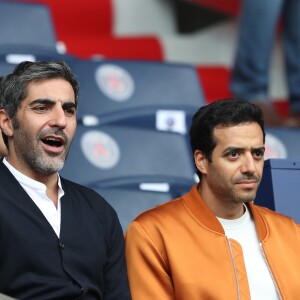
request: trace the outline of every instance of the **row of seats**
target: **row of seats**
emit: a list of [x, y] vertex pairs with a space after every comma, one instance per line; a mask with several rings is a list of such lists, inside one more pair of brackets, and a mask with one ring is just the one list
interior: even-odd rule
[[61, 172], [62, 176], [90, 187], [99, 192], [117, 211], [123, 228], [125, 231], [130, 221], [141, 212], [158, 204], [175, 198], [187, 192], [195, 182], [194, 167], [192, 163], [190, 150], [183, 135], [170, 132], [165, 132], [142, 128], [112, 125], [90, 126], [78, 125], [75, 137], [65, 165]]
[[[213, 100], [215, 94], [214, 89], [210, 87], [212, 82], [210, 74], [214, 72], [214, 78], [223, 83], [218, 89], [218, 96], [225, 97], [230, 96], [229, 86], [223, 81], [224, 73], [228, 77], [230, 73], [236, 34], [235, 17], [225, 22], [216, 21], [216, 23], [208, 27], [202, 28], [190, 34], [180, 34], [176, 32], [178, 17], [173, 4], [178, 2], [195, 3], [193, 7], [208, 7], [218, 11], [225, 12], [234, 8], [237, 10], [240, 0], [225, 1], [215, 0], [210, 1], [204, 0], [183, 1], [147, 0], [89, 0], [83, 5], [79, 2], [74, 4], [71, 0], [60, 1], [52, 0], [10, 0], [14, 1], [21, 1], [27, 3], [41, 3], [47, 5], [53, 20], [57, 39], [61, 45], [65, 45], [67, 53], [84, 58], [99, 57], [107, 59], [132, 59], [191, 63], [199, 69], [199, 79], [209, 101]], [[272, 97], [281, 103], [287, 95], [286, 85], [281, 83], [282, 66], [277, 64], [273, 72], [270, 88]]]
[[[77, 132], [65, 166], [61, 173], [64, 177], [97, 190], [114, 206], [118, 213], [124, 230], [129, 222], [139, 213], [148, 208], [181, 195], [186, 192], [195, 182], [195, 172], [188, 143], [187, 130], [193, 113], [205, 103], [199, 83], [196, 69], [192, 66], [188, 65], [146, 61], [85, 59], [59, 51], [54, 28], [46, 5], [0, 1], [0, 14], [5, 12], [10, 17], [0, 19], [0, 77], [12, 71], [16, 64], [24, 60], [39, 61], [58, 59], [66, 61], [78, 78], [80, 85]], [[17, 20], [25, 24], [18, 31]], [[29, 18], [31, 18], [30, 28], [25, 27]], [[37, 25], [43, 22], [43, 26]], [[11, 26], [15, 26], [11, 32]]]
[[[61, 173], [64, 177], [95, 189], [104, 189], [103, 195], [111, 193], [109, 201], [120, 213], [120, 217], [124, 230], [130, 221], [133, 213], [137, 211], [141, 212], [145, 209], [144, 200], [138, 204], [133, 212], [120, 209], [128, 201], [132, 201], [132, 194], [138, 194], [143, 193], [144, 197], [149, 198], [151, 194], [156, 196], [147, 206], [156, 205], [158, 200], [169, 199], [182, 195], [195, 183], [195, 173], [188, 141], [187, 129], [192, 115], [204, 102], [197, 80], [196, 70], [188, 66], [129, 61], [86, 61], [63, 55], [54, 55], [31, 53], [31, 58], [38, 60], [64, 59], [68, 63], [79, 80], [81, 87], [79, 95], [78, 122], [77, 131], [67, 161]], [[10, 63], [7, 59], [8, 55], [0, 54], [0, 74], [4, 75], [10, 72], [21, 58], [28, 59], [29, 54], [10, 54]], [[123, 194], [121, 199], [118, 194], [121, 189]], [[109, 191], [117, 188], [116, 192]], [[162, 73], [163, 77], [157, 76]]]
[[[62, 175], [70, 179], [98, 190], [115, 208], [119, 214], [124, 231], [127, 225], [138, 212], [185, 193], [196, 180], [187, 134], [192, 115], [201, 106], [208, 102], [208, 96], [203, 92], [198, 69], [191, 65], [137, 60], [95, 59], [86, 59], [64, 52], [58, 47], [56, 34], [47, 5], [23, 3], [0, 0], [0, 77], [12, 71], [17, 63], [24, 60], [48, 60], [59, 59], [67, 61], [80, 82], [81, 88], [79, 96], [78, 127], [76, 136]], [[300, 133], [296, 130], [267, 128], [266, 157], [298, 157], [300, 148], [299, 139]], [[212, 87], [218, 94], [219, 81]], [[77, 44], [86, 44], [77, 38]], [[137, 203], [135, 199], [141, 199]]]
[[108, 59], [123, 59], [127, 58], [134, 59], [144, 59], [149, 60], [162, 61], [164, 57], [163, 50], [160, 44], [159, 38], [153, 34], [151, 35], [127, 35], [117, 36], [114, 32], [114, 23], [115, 19], [114, 0], [90, 0], [83, 5], [80, 1], [75, 2], [71, 0], [58, 1], [52, 0], [18, 0], [18, 2], [23, 2], [28, 5], [33, 3], [43, 5], [47, 7], [51, 15], [53, 22], [57, 40], [64, 45], [65, 49], [68, 53], [81, 58], [101, 57]]

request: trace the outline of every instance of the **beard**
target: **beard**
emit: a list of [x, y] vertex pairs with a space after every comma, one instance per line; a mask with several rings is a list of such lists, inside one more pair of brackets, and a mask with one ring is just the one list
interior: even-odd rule
[[[22, 130], [17, 119], [13, 123], [15, 132], [14, 137], [14, 141], [15, 151], [18, 158], [23, 165], [32, 170], [36, 173], [44, 176], [48, 176], [53, 174], [59, 171], [63, 168], [70, 146], [71, 142], [64, 132], [57, 128], [53, 129], [49, 129], [39, 132], [34, 138], [28, 131]], [[47, 135], [51, 135], [62, 136], [65, 142], [64, 146], [65, 150], [63, 154], [59, 154], [44, 151], [41, 146], [42, 138]]]
[[[233, 189], [233, 194], [236, 200], [236, 201], [246, 203], [250, 202], [254, 200], [256, 196], [258, 185], [256, 189], [252, 189], [248, 191], [242, 190], [244, 191], [234, 190]], [[260, 176], [254, 175], [244, 175], [234, 180], [237, 182], [244, 180], [252, 180], [257, 182], [259, 186], [259, 184], [261, 179]]]
[[234, 197], [237, 202], [246, 203], [253, 201], [255, 199], [257, 190], [253, 191], [254, 190], [247, 192], [243, 192], [235, 191], [233, 192], [234, 196]]
[[[223, 203], [247, 203], [252, 201], [256, 198], [257, 189], [261, 179], [261, 176], [258, 174], [242, 174], [236, 175], [232, 178], [227, 177], [226, 175], [215, 168], [211, 166], [209, 179], [207, 182], [209, 188], [214, 194], [217, 199], [223, 199]], [[243, 188], [236, 183], [244, 180], [254, 180], [257, 184], [257, 188]]]

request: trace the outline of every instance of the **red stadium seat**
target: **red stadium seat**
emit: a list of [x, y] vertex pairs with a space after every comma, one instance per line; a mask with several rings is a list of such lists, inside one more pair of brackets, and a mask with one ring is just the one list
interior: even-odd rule
[[82, 58], [90, 58], [96, 56], [113, 59], [131, 59], [152, 60], [161, 61], [164, 57], [163, 51], [158, 38], [154, 36], [131, 36], [115, 37], [113, 33], [113, 19], [114, 13], [111, 0], [87, 0], [83, 5], [81, 1], [66, 0], [62, 1], [52, 0], [19, 0], [24, 2], [39, 3], [47, 4], [51, 11], [58, 40], [65, 44], [67, 53]]

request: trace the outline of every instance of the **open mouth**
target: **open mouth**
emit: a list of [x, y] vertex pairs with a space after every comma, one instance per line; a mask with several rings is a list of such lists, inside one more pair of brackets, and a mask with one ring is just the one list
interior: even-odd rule
[[52, 147], [60, 147], [64, 144], [63, 140], [55, 138], [53, 138], [47, 137], [49, 138], [42, 139], [43, 143], [48, 145]]

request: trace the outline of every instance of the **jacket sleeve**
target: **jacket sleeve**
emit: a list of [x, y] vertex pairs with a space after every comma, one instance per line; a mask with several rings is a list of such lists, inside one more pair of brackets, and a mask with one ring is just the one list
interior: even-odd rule
[[111, 229], [109, 235], [109, 244], [107, 252], [107, 260], [104, 272], [104, 300], [131, 300], [129, 285], [128, 281], [126, 264], [125, 255], [125, 248], [124, 237], [123, 232], [117, 215], [114, 211], [111, 220], [112, 218]]
[[168, 300], [175, 299], [175, 296], [170, 271], [162, 253], [157, 244], [152, 239], [142, 226], [137, 221], [133, 221], [129, 226], [125, 236], [126, 246], [126, 256], [131, 295], [133, 300]]

